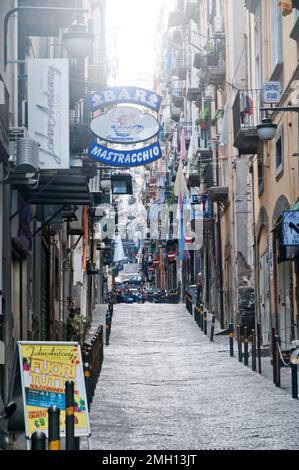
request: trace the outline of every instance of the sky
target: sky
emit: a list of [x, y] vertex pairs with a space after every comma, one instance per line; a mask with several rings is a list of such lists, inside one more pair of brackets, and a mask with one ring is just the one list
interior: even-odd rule
[[107, 52], [109, 63], [113, 65], [113, 59], [117, 58], [118, 62], [118, 70], [115, 79], [110, 80], [109, 85], [114, 86], [130, 85], [131, 86], [138, 86], [146, 88], [151, 87], [155, 68], [155, 39], [157, 22], [160, 10], [162, 6], [169, 10], [172, 0], [107, 0]]

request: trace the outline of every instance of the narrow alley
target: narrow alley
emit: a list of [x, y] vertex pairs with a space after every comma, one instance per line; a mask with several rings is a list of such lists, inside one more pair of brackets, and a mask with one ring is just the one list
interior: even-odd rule
[[105, 360], [91, 408], [90, 416], [93, 448], [102, 450], [113, 449], [137, 450], [144, 449], [190, 449], [296, 449], [299, 431], [298, 425], [299, 411], [298, 403], [284, 390], [274, 387], [271, 382], [238, 362], [237, 358], [230, 358], [227, 336], [216, 336], [213, 344], [201, 332], [182, 304], [146, 304], [115, 305], [110, 343], [105, 349]]

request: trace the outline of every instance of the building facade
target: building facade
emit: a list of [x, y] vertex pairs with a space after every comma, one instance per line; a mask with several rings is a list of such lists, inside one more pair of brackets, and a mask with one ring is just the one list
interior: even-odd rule
[[[0, 184], [0, 289], [1, 393], [7, 401], [17, 340], [77, 340], [90, 319], [96, 301], [102, 301], [102, 288], [105, 270], [104, 247], [97, 244], [94, 236], [96, 220], [94, 210], [101, 201], [98, 170], [85, 156], [91, 137], [89, 126], [91, 116], [87, 108], [86, 96], [91, 92], [106, 86], [105, 31], [105, 2], [84, 0], [52, 1], [4, 0], [0, 7], [0, 17], [5, 39], [0, 54], [0, 147], [1, 151]], [[88, 52], [79, 51], [77, 34], [90, 42]], [[67, 49], [67, 38], [71, 43], [73, 49]]]

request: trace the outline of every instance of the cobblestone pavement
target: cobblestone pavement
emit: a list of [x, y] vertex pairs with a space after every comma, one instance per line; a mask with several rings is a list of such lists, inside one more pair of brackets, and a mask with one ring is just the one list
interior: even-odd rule
[[299, 403], [284, 390], [276, 388], [271, 382], [229, 356], [227, 337], [216, 336], [214, 344], [204, 335], [187, 312], [184, 305], [156, 304], [115, 305], [110, 343], [105, 349], [105, 357], [103, 367], [91, 408], [90, 416], [93, 448], [105, 450], [147, 450], [256, 449], [299, 449]]

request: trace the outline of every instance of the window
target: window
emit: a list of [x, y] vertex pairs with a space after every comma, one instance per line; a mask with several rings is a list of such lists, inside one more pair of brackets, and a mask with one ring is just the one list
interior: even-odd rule
[[271, 43], [271, 52], [272, 72], [271, 79], [279, 79], [280, 74], [281, 70], [282, 58], [282, 9], [278, 8], [276, 2], [271, 2], [271, 29], [270, 34], [271, 40], [270, 45]]
[[257, 6], [255, 12], [254, 28], [255, 50], [255, 74], [256, 88], [262, 88], [263, 76], [262, 64], [263, 62], [262, 54], [263, 50], [262, 29], [262, 6], [261, 1]]
[[260, 147], [258, 155], [258, 187], [259, 195], [261, 195], [263, 193], [264, 189], [264, 157], [263, 146], [260, 146]]
[[279, 177], [281, 174], [283, 170], [283, 155], [284, 151], [283, 144], [283, 128], [276, 142], [275, 149], [276, 172], [276, 177]]

